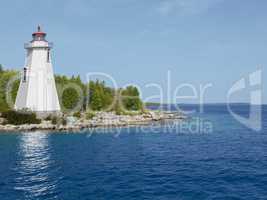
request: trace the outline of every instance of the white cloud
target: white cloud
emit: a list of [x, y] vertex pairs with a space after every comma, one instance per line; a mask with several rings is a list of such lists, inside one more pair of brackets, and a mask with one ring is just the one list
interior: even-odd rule
[[201, 13], [206, 11], [218, 3], [224, 1], [222, 0], [162, 0], [157, 8], [157, 10], [160, 14], [164, 16], [172, 14], [188, 15], [192, 15]]

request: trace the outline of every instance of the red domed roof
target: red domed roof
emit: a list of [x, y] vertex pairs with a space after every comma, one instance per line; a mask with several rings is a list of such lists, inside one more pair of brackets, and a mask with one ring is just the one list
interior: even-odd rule
[[39, 25], [36, 33], [35, 31], [32, 35], [33, 39], [31, 42], [36, 41], [47, 41], [45, 40], [46, 34], [46, 33], [42, 31], [41, 30], [40, 26]]
[[46, 33], [41, 31], [41, 27], [39, 25], [36, 33], [35, 31], [32, 35], [33, 36], [46, 36]]

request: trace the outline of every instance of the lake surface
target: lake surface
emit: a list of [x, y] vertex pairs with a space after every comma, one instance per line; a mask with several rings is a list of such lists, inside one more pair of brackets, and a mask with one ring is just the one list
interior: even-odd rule
[[[267, 108], [263, 106], [263, 127], [261, 131], [255, 131], [248, 128], [237, 121], [228, 112], [225, 105], [205, 105], [203, 113], [194, 113], [190, 119], [182, 126], [177, 124], [156, 124], [144, 127], [135, 127], [119, 129], [98, 129], [93, 131], [84, 131], [80, 133], [68, 133], [54, 134], [42, 132], [26, 133], [0, 133], [0, 200], [28, 199], [64, 199], [68, 200], [79, 199], [113, 199], [118, 200], [133, 199], [170, 200], [174, 199], [185, 200], [218, 199], [267, 199]], [[234, 105], [235, 112], [248, 117], [248, 105]], [[186, 109], [198, 108], [196, 106], [184, 105]]]

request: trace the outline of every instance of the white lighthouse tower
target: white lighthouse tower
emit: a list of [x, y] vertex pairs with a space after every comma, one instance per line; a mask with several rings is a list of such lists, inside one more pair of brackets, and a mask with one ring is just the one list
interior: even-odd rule
[[25, 44], [25, 48], [27, 51], [27, 55], [25, 65], [22, 71], [20, 84], [15, 104], [15, 110], [27, 109], [41, 114], [54, 113], [58, 113], [60, 110], [60, 106], [57, 93], [52, 65], [51, 62], [51, 55], [50, 51], [52, 47], [52, 43], [47, 42], [45, 38], [47, 33], [42, 32], [40, 26], [38, 26], [38, 31], [32, 34], [33, 38], [31, 42]]

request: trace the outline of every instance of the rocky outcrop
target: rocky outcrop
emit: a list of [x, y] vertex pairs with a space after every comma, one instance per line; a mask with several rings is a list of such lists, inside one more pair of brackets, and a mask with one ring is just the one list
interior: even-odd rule
[[37, 124], [15, 125], [0, 125], [0, 130], [5, 131], [18, 131], [22, 132], [22, 131], [45, 130], [71, 131], [81, 130], [86, 128], [105, 127], [116, 127], [134, 125], [145, 125], [149, 124], [153, 122], [167, 120], [181, 120], [186, 118], [186, 116], [180, 113], [169, 112], [150, 111], [142, 114], [138, 114], [124, 115], [117, 115], [112, 112], [96, 112], [94, 117], [88, 121], [84, 118], [79, 119], [72, 117], [67, 118], [67, 125], [63, 126], [64, 125], [52, 125], [51, 121], [47, 121], [43, 120], [41, 124]]

